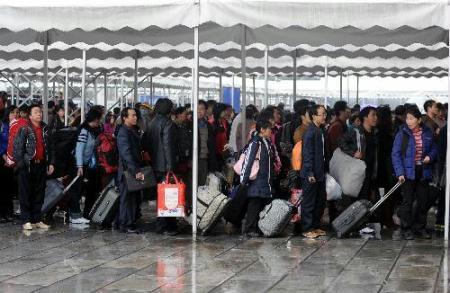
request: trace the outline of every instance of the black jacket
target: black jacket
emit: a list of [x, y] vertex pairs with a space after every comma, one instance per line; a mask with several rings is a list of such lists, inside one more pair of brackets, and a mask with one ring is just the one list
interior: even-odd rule
[[303, 138], [302, 149], [302, 168], [300, 172], [300, 177], [306, 179], [310, 177], [314, 177], [317, 182], [323, 182], [325, 179], [325, 158], [324, 137], [322, 129], [317, 127], [313, 122], [308, 127], [308, 128]]
[[124, 171], [128, 171], [134, 175], [139, 172], [141, 167], [143, 166], [142, 155], [142, 149], [140, 143], [140, 138], [138, 133], [136, 129], [130, 128], [124, 125], [121, 126], [119, 130], [117, 137], [117, 143], [119, 155], [119, 162], [118, 179], [122, 178]]
[[[30, 122], [27, 126], [21, 128], [18, 132], [13, 143], [14, 143], [14, 149], [13, 156], [16, 163], [17, 168], [26, 167], [30, 165], [30, 161], [32, 160], [36, 153], [36, 136]], [[51, 146], [50, 139], [50, 135], [48, 127], [45, 123], [41, 122], [42, 131], [47, 164], [50, 165], [54, 165], [54, 150]]]
[[[363, 156], [362, 160], [366, 163], [367, 167], [366, 169], [366, 173], [369, 174], [375, 179], [377, 175], [378, 169], [378, 161], [379, 155], [377, 134], [374, 130], [372, 133], [372, 137], [374, 144], [374, 149], [367, 149], [367, 144], [368, 144], [366, 135], [368, 135], [362, 126], [351, 129], [341, 137], [338, 140], [338, 145], [342, 151], [352, 157], [357, 152], [359, 148]], [[373, 156], [368, 156], [368, 154], [373, 154]]]
[[176, 135], [176, 127], [170, 118], [162, 115], [158, 114], [154, 119], [148, 129], [144, 134], [142, 140], [144, 150], [149, 153], [151, 160], [151, 164], [154, 170], [155, 171], [165, 173], [165, 172], [174, 170], [176, 165], [177, 150]]
[[[218, 168], [217, 158], [216, 153], [214, 128], [211, 124], [206, 121], [206, 124], [208, 128], [208, 138], [207, 142], [208, 150], [208, 172], [214, 172], [219, 171]], [[199, 152], [200, 154], [200, 147], [201, 143], [200, 130], [199, 131], [198, 140]]]

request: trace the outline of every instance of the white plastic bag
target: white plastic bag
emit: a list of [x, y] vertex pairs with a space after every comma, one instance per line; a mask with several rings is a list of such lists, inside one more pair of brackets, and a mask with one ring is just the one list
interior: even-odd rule
[[333, 201], [340, 200], [342, 197], [342, 190], [340, 186], [337, 182], [330, 174], [326, 174], [326, 186], [327, 200], [329, 201]]

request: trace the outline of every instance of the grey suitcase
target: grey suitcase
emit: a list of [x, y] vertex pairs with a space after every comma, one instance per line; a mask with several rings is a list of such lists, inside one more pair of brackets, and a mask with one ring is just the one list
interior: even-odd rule
[[213, 229], [218, 222], [222, 216], [225, 207], [229, 200], [226, 196], [219, 191], [210, 188], [206, 186], [202, 186], [198, 188], [197, 199], [197, 227], [202, 233], [203, 236]]
[[69, 183], [67, 187], [64, 188], [64, 186], [62, 182], [56, 179], [50, 179], [46, 181], [46, 185], [44, 202], [41, 208], [41, 213], [45, 213], [52, 209], [64, 196], [70, 189], [73, 185], [79, 178], [79, 176], [77, 176]]
[[373, 205], [370, 201], [366, 200], [359, 200], [355, 202], [351, 205], [338, 216], [332, 223], [332, 227], [336, 232], [338, 238], [342, 238], [346, 234], [351, 231], [360, 227], [369, 216], [403, 183], [398, 182], [395, 186], [384, 195], [378, 202]]
[[300, 204], [302, 197], [300, 197], [298, 201], [294, 204], [288, 201], [280, 199], [275, 199], [263, 209], [260, 213], [260, 218], [258, 222], [258, 226], [261, 231], [265, 237], [274, 237], [280, 235], [288, 225], [291, 219], [295, 213], [295, 211]]
[[99, 197], [96, 201], [91, 210], [89, 215], [92, 223], [100, 225], [107, 225], [111, 223], [116, 215], [118, 211], [120, 194], [118, 190], [114, 185], [115, 184], [110, 183], [101, 193]]

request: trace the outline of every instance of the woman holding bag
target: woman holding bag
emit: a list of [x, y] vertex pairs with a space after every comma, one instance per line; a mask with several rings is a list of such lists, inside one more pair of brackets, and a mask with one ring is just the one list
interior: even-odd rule
[[[412, 107], [407, 109], [406, 114], [406, 124], [401, 126], [395, 137], [392, 152], [392, 162], [395, 174], [399, 181], [404, 183], [401, 190], [402, 198], [402, 203], [399, 209], [398, 213], [401, 220], [401, 231], [402, 237], [406, 240], [410, 240], [414, 239], [413, 229], [416, 234], [421, 238], [430, 239], [431, 235], [426, 230], [427, 213], [429, 209], [429, 182], [432, 178], [432, 163], [436, 161], [437, 157], [437, 147], [434, 141], [433, 132], [421, 122], [421, 113], [417, 107]], [[417, 199], [417, 211], [413, 219], [413, 202]]]
[[[258, 226], [259, 214], [272, 197], [272, 183], [274, 168], [273, 164], [274, 160], [274, 155], [270, 145], [270, 141], [272, 134], [272, 123], [266, 120], [259, 120], [256, 125], [256, 133], [249, 144], [241, 174], [241, 184], [248, 186], [247, 193], [248, 201], [246, 221], [244, 232], [248, 237], [257, 237], [261, 235]], [[255, 170], [254, 164], [260, 164], [255, 178], [251, 178], [252, 169]]]

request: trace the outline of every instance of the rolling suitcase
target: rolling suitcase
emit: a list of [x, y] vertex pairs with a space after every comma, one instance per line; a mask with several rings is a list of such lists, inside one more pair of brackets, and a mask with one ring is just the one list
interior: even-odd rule
[[116, 215], [119, 205], [119, 200], [120, 194], [118, 190], [114, 185], [114, 181], [110, 182], [101, 193], [99, 197], [96, 201], [91, 210], [89, 216], [91, 218], [91, 222], [95, 224], [102, 225], [107, 225], [111, 223]]
[[265, 237], [274, 237], [280, 235], [288, 225], [291, 219], [295, 214], [297, 209], [301, 202], [302, 198], [301, 195], [295, 204], [285, 200], [279, 199], [275, 199], [263, 209], [260, 213], [259, 217], [258, 226], [261, 231]]
[[338, 239], [342, 237], [347, 233], [354, 229], [357, 229], [391, 194], [395, 192], [402, 183], [398, 182], [393, 188], [382, 197], [378, 202], [373, 205], [370, 201], [366, 200], [359, 200], [355, 202], [340, 214], [332, 223], [332, 228], [336, 231]]
[[229, 199], [223, 194], [221, 192], [214, 189], [211, 189], [206, 186], [201, 186], [203, 187], [199, 187], [197, 195], [197, 227], [202, 233], [203, 236], [213, 229], [220, 219], [223, 213], [225, 207]]
[[73, 185], [79, 178], [79, 176], [76, 176], [64, 189], [64, 186], [62, 182], [56, 179], [50, 179], [46, 181], [46, 185], [44, 202], [41, 208], [41, 213], [44, 213], [43, 214], [47, 212], [55, 206], [64, 196], [70, 189]]

